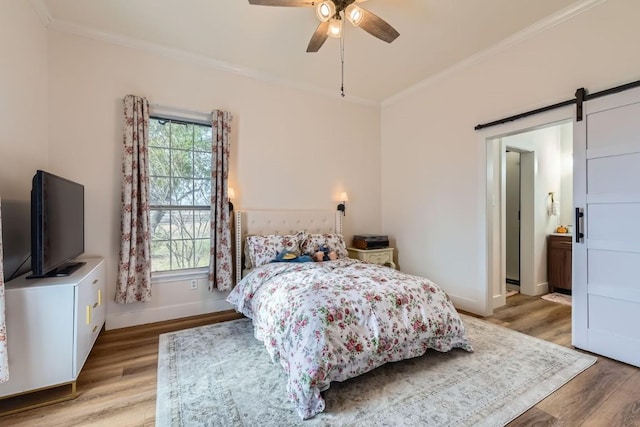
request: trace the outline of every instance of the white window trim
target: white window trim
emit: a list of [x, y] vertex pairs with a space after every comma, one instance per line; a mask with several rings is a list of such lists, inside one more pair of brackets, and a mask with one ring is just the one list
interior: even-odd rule
[[205, 113], [197, 111], [184, 109], [156, 104], [150, 104], [150, 116], [182, 121], [186, 121], [211, 126], [213, 118], [212, 113]]
[[157, 272], [152, 273], [151, 283], [154, 284], [172, 282], [185, 281], [193, 279], [199, 279], [208, 277], [208, 267], [201, 267], [203, 268], [177, 270]]

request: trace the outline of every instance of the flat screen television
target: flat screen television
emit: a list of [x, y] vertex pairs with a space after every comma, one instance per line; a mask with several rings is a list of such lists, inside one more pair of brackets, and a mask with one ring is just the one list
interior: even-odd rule
[[31, 201], [31, 261], [32, 273], [28, 278], [52, 277], [69, 275], [84, 263], [71, 261], [84, 252], [84, 186], [80, 184], [38, 169], [32, 180]]

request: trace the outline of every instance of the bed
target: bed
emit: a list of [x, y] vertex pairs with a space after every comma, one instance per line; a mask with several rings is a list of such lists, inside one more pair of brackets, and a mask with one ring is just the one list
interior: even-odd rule
[[[447, 295], [434, 283], [424, 278], [403, 273], [391, 268], [348, 258], [342, 234], [342, 214], [331, 211], [274, 212], [264, 211], [236, 212], [235, 236], [237, 284], [226, 300], [237, 310], [253, 320], [255, 338], [263, 342], [272, 360], [282, 366], [288, 377], [287, 392], [301, 419], [308, 419], [323, 411], [325, 406], [322, 394], [333, 381], [342, 381], [358, 376], [386, 363], [423, 355], [428, 350], [447, 351], [457, 348], [472, 352], [463, 323]], [[295, 250], [301, 258], [316, 252], [323, 245], [337, 251], [338, 259], [324, 262], [272, 262], [277, 254]]]

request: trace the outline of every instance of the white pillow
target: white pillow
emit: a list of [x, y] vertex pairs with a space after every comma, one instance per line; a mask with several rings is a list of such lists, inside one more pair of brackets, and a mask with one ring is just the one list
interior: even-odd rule
[[308, 234], [303, 242], [301, 246], [301, 253], [304, 255], [308, 255], [313, 256], [321, 246], [325, 246], [336, 252], [338, 259], [343, 258], [348, 258], [348, 252], [342, 235], [330, 233], [331, 234]]
[[251, 235], [246, 237], [245, 254], [245, 268], [254, 268], [268, 263], [275, 259], [276, 255], [280, 252], [284, 250], [290, 251], [298, 255], [300, 254], [300, 247], [307, 234], [304, 230], [292, 235]]

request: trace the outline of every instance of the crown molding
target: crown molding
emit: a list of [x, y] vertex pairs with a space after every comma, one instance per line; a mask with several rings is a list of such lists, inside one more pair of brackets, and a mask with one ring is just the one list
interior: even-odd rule
[[88, 27], [65, 21], [58, 20], [53, 18], [44, 0], [29, 0], [45, 27], [57, 31], [147, 52], [172, 59], [190, 63], [249, 78], [271, 84], [294, 89], [369, 107], [383, 107], [391, 105], [430, 85], [435, 83], [449, 75], [502, 52], [551, 28], [607, 1], [608, 0], [585, 0], [579, 1], [560, 11], [545, 18], [540, 21], [492, 46], [469, 57], [444, 70], [405, 89], [379, 102], [374, 100], [352, 96], [342, 98], [335, 92], [314, 86], [293, 81], [271, 74], [215, 59], [204, 55], [194, 53], [112, 33], [99, 31]]
[[[319, 88], [315, 86], [299, 83], [270, 74], [215, 59], [204, 55], [192, 53], [184, 50], [148, 42], [139, 39], [101, 31], [77, 24], [51, 18], [48, 28], [57, 31], [138, 50], [176, 60], [190, 63], [249, 78], [267, 83], [290, 88], [366, 106], [380, 107], [380, 103], [369, 99], [352, 96], [342, 98], [338, 93]], [[35, 2], [42, 2], [42, 0], [31, 0]]]
[[387, 98], [380, 103], [382, 107], [389, 106], [411, 95], [416, 92], [437, 82], [447, 76], [481, 61], [496, 55], [535, 36], [548, 30], [582, 13], [607, 1], [608, 0], [581, 0], [553, 14], [518, 32], [496, 44], [465, 59], [442, 71]]
[[52, 21], [52, 17], [50, 12], [44, 0], [29, 0], [33, 8], [43, 24], [45, 28], [48, 28]]

